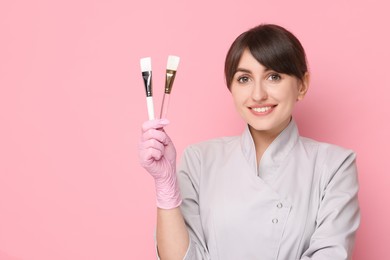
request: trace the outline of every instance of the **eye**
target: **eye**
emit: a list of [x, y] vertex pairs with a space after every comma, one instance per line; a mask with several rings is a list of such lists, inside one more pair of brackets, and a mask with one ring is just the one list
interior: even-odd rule
[[244, 84], [245, 83], [249, 82], [250, 81], [249, 77], [245, 76], [240, 76], [242, 77], [238, 77], [237, 81], [240, 83]]
[[272, 74], [268, 76], [267, 80], [274, 81], [280, 81], [282, 79], [280, 75], [277, 73], [272, 73]]

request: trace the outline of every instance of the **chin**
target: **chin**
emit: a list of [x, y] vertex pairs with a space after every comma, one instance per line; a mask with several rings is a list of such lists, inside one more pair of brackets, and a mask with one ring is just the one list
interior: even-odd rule
[[274, 129], [270, 128], [263, 128], [265, 127], [261, 128], [255, 128], [251, 127], [254, 131], [259, 132], [269, 133], [268, 132], [270, 133], [273, 132]]
[[253, 130], [261, 132], [280, 132], [285, 128], [287, 127], [291, 119], [291, 117], [288, 119], [277, 122], [268, 120], [267, 121], [259, 122], [253, 122], [247, 121], [248, 124]]
[[252, 123], [248, 122], [248, 124], [253, 130], [260, 131], [269, 131], [275, 128], [276, 127], [272, 127], [272, 125], [266, 124]]

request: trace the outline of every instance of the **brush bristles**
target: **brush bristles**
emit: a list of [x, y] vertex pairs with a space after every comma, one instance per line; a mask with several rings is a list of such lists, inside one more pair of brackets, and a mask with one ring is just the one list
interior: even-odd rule
[[152, 69], [151, 62], [151, 58], [149, 57], [145, 57], [147, 58], [141, 58], [140, 61], [141, 71], [143, 72], [147, 71], [151, 71]]
[[176, 71], [178, 67], [180, 59], [178, 56], [174, 56], [170, 55], [168, 58], [167, 65], [167, 70], [172, 70]]

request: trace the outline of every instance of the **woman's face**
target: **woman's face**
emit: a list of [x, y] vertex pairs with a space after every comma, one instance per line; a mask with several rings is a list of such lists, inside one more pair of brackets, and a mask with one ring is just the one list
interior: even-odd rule
[[306, 74], [303, 82], [295, 77], [284, 74], [278, 73], [272, 70], [267, 69], [254, 58], [247, 48], [243, 53], [239, 63], [231, 85], [231, 91], [237, 111], [253, 130], [262, 131], [272, 134], [279, 134], [288, 124], [290, 120], [295, 103], [304, 97], [308, 87], [308, 74]]

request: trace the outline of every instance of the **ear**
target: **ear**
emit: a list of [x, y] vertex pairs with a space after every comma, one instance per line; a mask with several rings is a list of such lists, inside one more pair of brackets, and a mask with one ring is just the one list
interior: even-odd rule
[[299, 80], [299, 90], [297, 98], [297, 101], [299, 101], [303, 99], [307, 92], [309, 88], [310, 79], [310, 75], [309, 72], [306, 72], [302, 80]]

